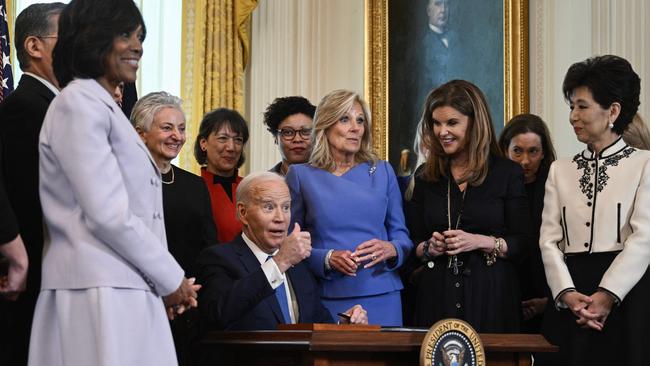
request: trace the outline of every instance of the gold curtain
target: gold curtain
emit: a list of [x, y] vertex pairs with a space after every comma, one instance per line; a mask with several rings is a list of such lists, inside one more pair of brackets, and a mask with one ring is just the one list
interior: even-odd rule
[[193, 156], [193, 148], [201, 119], [205, 113], [218, 107], [224, 107], [234, 109], [244, 115], [244, 72], [249, 55], [250, 36], [249, 32], [252, 13], [259, 0], [184, 0], [183, 5], [181, 83], [181, 94], [187, 119], [187, 143], [179, 157], [181, 168], [198, 173], [200, 169]]

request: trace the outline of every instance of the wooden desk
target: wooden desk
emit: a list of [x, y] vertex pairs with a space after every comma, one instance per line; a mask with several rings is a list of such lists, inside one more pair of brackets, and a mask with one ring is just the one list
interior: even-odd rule
[[[360, 366], [383, 365], [388, 366], [419, 365], [419, 355], [421, 343], [426, 333], [417, 331], [392, 332], [382, 331], [289, 331], [211, 332], [204, 340], [204, 351], [211, 353], [215, 365], [238, 365], [337, 366], [356, 365]], [[530, 356], [531, 352], [557, 352], [557, 347], [551, 345], [540, 335], [518, 334], [482, 334], [481, 338], [486, 352], [488, 366], [513, 365], [522, 366], [531, 365]]]

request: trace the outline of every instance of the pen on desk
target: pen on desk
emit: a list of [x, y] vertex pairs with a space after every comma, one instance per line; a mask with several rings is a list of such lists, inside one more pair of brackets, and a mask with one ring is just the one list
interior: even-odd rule
[[351, 319], [351, 315], [344, 313], [340, 312], [342, 313], [337, 313], [338, 316], [346, 319], [349, 320]]

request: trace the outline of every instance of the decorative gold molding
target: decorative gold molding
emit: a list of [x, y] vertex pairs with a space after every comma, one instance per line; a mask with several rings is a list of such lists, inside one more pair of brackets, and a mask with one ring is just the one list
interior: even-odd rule
[[364, 37], [365, 47], [365, 71], [364, 86], [366, 99], [370, 105], [372, 113], [372, 134], [373, 148], [380, 158], [386, 160], [388, 156], [388, 147], [389, 127], [387, 119], [389, 109], [388, 86], [388, 28], [389, 24], [388, 17], [388, 0], [365, 0], [365, 33]]
[[504, 0], [504, 117], [504, 121], [508, 121], [515, 115], [529, 112], [529, 51], [528, 47], [529, 43], [529, 15], [528, 0]]
[[[364, 85], [366, 99], [370, 105], [373, 115], [372, 135], [373, 139], [373, 147], [381, 159], [388, 159], [388, 141], [390, 135], [388, 119], [389, 103], [388, 87], [389, 83], [388, 70], [389, 29], [388, 4], [389, 0], [365, 0], [365, 76]], [[504, 116], [505, 122], [516, 114], [529, 112], [529, 67], [528, 44], [528, 6], [529, 0], [504, 0]]]

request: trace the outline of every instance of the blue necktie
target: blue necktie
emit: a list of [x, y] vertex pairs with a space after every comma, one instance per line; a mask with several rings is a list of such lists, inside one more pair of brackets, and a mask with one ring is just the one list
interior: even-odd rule
[[[280, 286], [275, 289], [275, 295], [277, 299], [281, 309], [284, 319], [284, 324], [292, 324], [291, 320], [287, 298], [286, 291], [286, 287], [284, 282]], [[271, 259], [272, 255], [267, 258], [267, 261]]]

